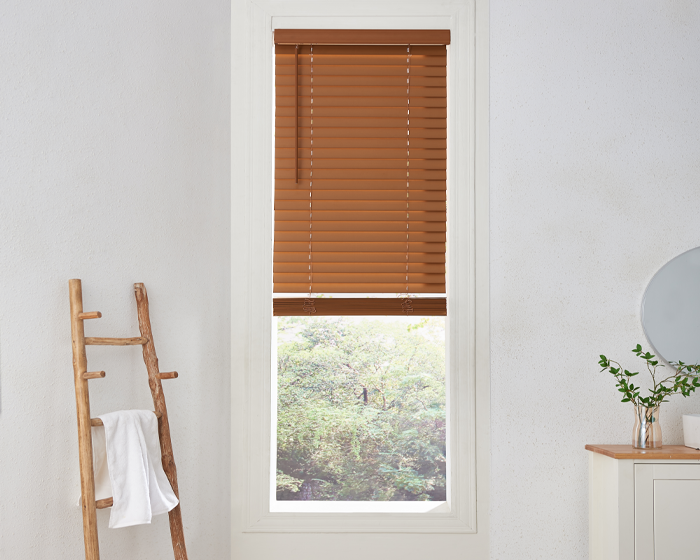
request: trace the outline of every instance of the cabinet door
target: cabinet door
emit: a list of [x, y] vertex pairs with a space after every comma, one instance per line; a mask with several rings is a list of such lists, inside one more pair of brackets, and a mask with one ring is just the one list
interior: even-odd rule
[[696, 536], [700, 523], [700, 464], [637, 464], [635, 470], [635, 560], [700, 560], [700, 548]]

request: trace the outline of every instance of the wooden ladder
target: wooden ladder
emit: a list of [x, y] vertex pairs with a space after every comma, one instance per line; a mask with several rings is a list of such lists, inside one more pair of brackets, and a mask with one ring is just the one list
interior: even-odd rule
[[[69, 283], [73, 362], [76, 397], [84, 538], [86, 560], [100, 560], [96, 516], [96, 510], [112, 506], [112, 498], [96, 501], [95, 496], [91, 426], [103, 425], [99, 418], [91, 419], [90, 414], [88, 380], [106, 377], [104, 371], [88, 372], [85, 345], [107, 345], [116, 346], [141, 345], [156, 416], [158, 417], [158, 428], [163, 468], [175, 494], [179, 498], [176, 469], [174, 461], [167, 412], [161, 380], [177, 378], [177, 372], [160, 372], [154, 345], [149, 315], [149, 306], [145, 286], [141, 283], [134, 284], [140, 333], [141, 337], [129, 338], [97, 338], [84, 336], [84, 320], [101, 318], [101, 312], [83, 312], [81, 279], [71, 279]], [[187, 560], [180, 504], [168, 513], [175, 560]]]

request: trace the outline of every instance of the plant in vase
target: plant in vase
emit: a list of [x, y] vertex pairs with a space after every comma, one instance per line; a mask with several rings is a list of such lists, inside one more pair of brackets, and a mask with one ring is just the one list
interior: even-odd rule
[[640, 394], [641, 388], [633, 383], [631, 379], [640, 372], [631, 372], [623, 368], [619, 363], [601, 354], [599, 364], [603, 371], [609, 371], [617, 380], [618, 391], [624, 394], [621, 402], [630, 402], [634, 405], [635, 413], [635, 424], [633, 432], [633, 447], [642, 449], [657, 448], [662, 447], [662, 436], [659, 421], [659, 410], [661, 403], [666, 402], [667, 397], [677, 394], [687, 397], [700, 386], [700, 364], [686, 364], [681, 361], [668, 363], [675, 371], [675, 373], [657, 382], [657, 368], [666, 367], [657, 360], [655, 355], [643, 351], [642, 346], [638, 344], [632, 352], [645, 361], [653, 383], [653, 388], [648, 390], [649, 395], [645, 397]]

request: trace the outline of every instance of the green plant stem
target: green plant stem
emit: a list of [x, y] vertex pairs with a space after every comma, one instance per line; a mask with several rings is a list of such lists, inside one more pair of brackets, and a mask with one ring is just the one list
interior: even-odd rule
[[[673, 374], [659, 381], [656, 377], [657, 369], [665, 366], [657, 361], [655, 356], [648, 352], [644, 351], [639, 343], [632, 352], [639, 357], [645, 360], [648, 371], [652, 379], [653, 388], [649, 392], [649, 396], [645, 397], [640, 396], [640, 387], [635, 386], [631, 379], [639, 372], [630, 372], [624, 369], [620, 363], [609, 359], [602, 355], [599, 364], [603, 367], [603, 371], [608, 371], [616, 378], [618, 390], [624, 394], [622, 402], [631, 402], [635, 406], [642, 406], [646, 408], [656, 408], [670, 396], [680, 394], [686, 397], [693, 393], [700, 385], [700, 364], [689, 365], [682, 362], [670, 362], [669, 364], [674, 370]], [[665, 385], [672, 382], [672, 386]]]

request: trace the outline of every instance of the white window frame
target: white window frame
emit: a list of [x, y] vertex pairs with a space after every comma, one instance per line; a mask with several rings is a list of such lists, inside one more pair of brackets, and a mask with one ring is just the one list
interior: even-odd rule
[[[489, 289], [488, 260], [488, 0], [410, 0], [396, 1], [241, 0], [245, 7], [232, 13], [232, 230], [232, 502], [234, 523], [244, 532], [320, 532], [477, 533], [484, 543], [488, 538], [489, 470]], [[448, 294], [447, 349], [448, 427], [447, 435], [448, 471], [447, 500], [430, 511], [414, 512], [373, 512], [272, 511], [274, 486], [270, 468], [275, 453], [273, 432], [272, 295], [272, 205], [274, 161], [273, 28], [298, 28], [451, 29], [451, 44], [448, 50], [448, 225], [447, 286]]]

